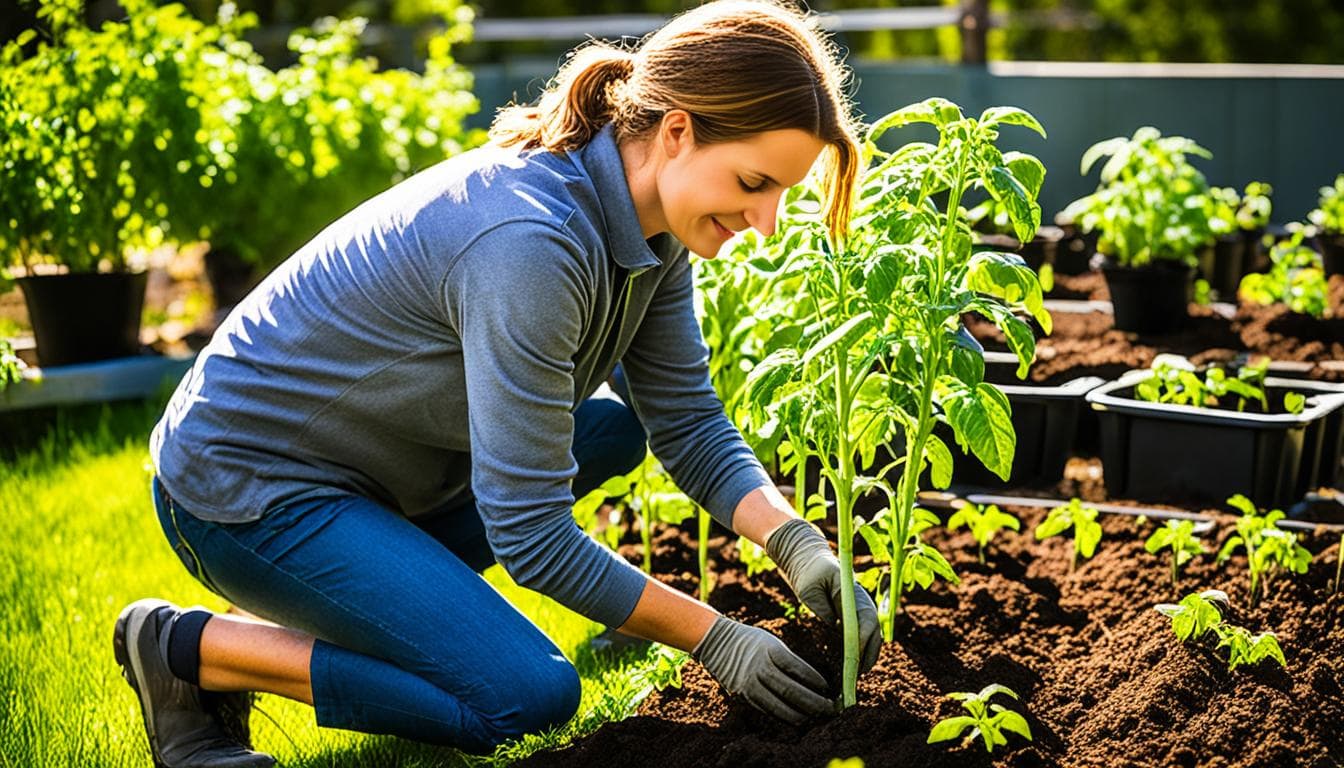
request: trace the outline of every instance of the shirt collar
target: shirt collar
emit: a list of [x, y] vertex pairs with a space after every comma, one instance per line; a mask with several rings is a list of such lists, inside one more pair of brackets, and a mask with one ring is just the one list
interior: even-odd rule
[[608, 124], [576, 153], [578, 160], [594, 183], [612, 258], [621, 266], [633, 272], [661, 266], [662, 262], [642, 235], [642, 230], [628, 185], [622, 160], [615, 138], [613, 125]]

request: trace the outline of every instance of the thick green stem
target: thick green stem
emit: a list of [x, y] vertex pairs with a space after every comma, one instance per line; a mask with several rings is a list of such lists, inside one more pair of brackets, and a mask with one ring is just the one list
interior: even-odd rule
[[710, 516], [705, 509], [697, 505], [698, 525], [698, 559], [700, 583], [699, 593], [701, 601], [708, 603], [711, 586], [709, 578], [707, 551], [710, 528]]
[[[838, 557], [841, 569], [841, 584], [842, 622], [844, 657], [842, 679], [842, 709], [856, 704], [856, 694], [859, 654], [858, 624], [854, 590], [853, 553], [853, 482], [855, 473], [853, 451], [849, 441], [848, 427], [850, 418], [849, 385], [849, 350], [844, 344], [836, 346], [835, 389], [837, 424], [837, 457], [835, 484], [838, 532]], [[836, 288], [838, 305], [843, 313], [846, 308], [847, 278], [841, 265], [836, 266]]]

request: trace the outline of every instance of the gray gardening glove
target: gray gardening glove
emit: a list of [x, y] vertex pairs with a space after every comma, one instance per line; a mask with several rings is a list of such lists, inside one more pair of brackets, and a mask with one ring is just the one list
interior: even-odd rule
[[[801, 601], [824, 622], [835, 626], [842, 614], [841, 599], [842, 580], [839, 561], [831, 551], [826, 539], [807, 521], [795, 518], [779, 527], [767, 537], [766, 546], [767, 554], [780, 568], [787, 582]], [[858, 583], [854, 585], [860, 644], [860, 672], [866, 672], [877, 662], [881, 644], [876, 606], [865, 589]]]
[[759, 710], [796, 725], [810, 718], [834, 713], [834, 703], [819, 692], [826, 691], [827, 684], [822, 675], [790, 651], [782, 641], [767, 631], [719, 616], [691, 653], [730, 694], [742, 694], [746, 700]]

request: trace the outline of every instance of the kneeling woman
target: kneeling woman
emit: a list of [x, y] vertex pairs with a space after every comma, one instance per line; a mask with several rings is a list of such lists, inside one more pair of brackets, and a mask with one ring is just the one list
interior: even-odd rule
[[[113, 636], [116, 655], [140, 700], [154, 757], [162, 766], [269, 765], [271, 757], [251, 750], [247, 725], [249, 692], [268, 692], [310, 703], [321, 726], [397, 735], [475, 752], [570, 719], [579, 703], [579, 678], [554, 644], [478, 575], [498, 561], [515, 581], [622, 632], [690, 651], [726, 689], [793, 723], [831, 712], [823, 678], [768, 632], [727, 619], [708, 606], [650, 579], [586, 536], [571, 519], [573, 500], [643, 457], [643, 436], [678, 484], [727, 528], [766, 546], [801, 599], [823, 618], [840, 614], [839, 566], [822, 536], [793, 514], [725, 414], [709, 382], [706, 351], [694, 312], [688, 249], [710, 258], [736, 230], [773, 231], [781, 193], [825, 161], [832, 229], [846, 222], [859, 156], [836, 54], [808, 19], [778, 4], [728, 0], [683, 13], [632, 51], [590, 44], [568, 61], [538, 106], [506, 108], [494, 123], [490, 144], [423, 171], [342, 217], [277, 269], [228, 317], [182, 382], [153, 434], [154, 500], [165, 534], [188, 569], [207, 587], [269, 624], [144, 599], [123, 610]], [[879, 649], [875, 609], [859, 589], [865, 669]], [[590, 397], [621, 363], [635, 416], [618, 399]]]

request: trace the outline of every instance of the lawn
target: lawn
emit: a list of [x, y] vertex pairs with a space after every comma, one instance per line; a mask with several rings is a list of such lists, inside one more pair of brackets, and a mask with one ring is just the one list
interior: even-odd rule
[[[44, 435], [15, 450], [12, 446], [23, 430], [31, 434], [35, 421], [0, 423], [0, 442], [11, 447], [0, 461], [0, 508], [7, 530], [0, 542], [0, 766], [141, 766], [147, 764], [147, 745], [136, 700], [112, 658], [110, 638], [115, 617], [126, 604], [149, 595], [223, 611], [225, 602], [192, 579], [175, 558], [158, 528], [148, 490], [147, 436], [157, 410], [151, 405], [134, 404], [64, 412], [40, 425]], [[315, 727], [311, 708], [273, 696], [262, 696], [252, 720], [256, 744], [287, 766], [425, 766], [504, 765], [538, 749], [562, 743], [632, 709], [641, 692], [638, 673], [645, 659], [595, 657], [584, 645], [601, 628], [544, 597], [513, 585], [497, 565], [487, 571], [487, 579], [556, 641], [582, 674], [584, 695], [578, 717], [559, 731], [501, 747], [492, 758], [477, 758], [401, 740]]]

